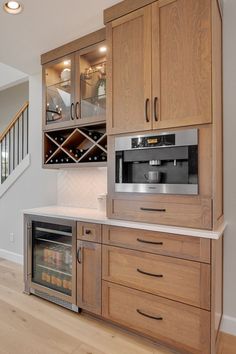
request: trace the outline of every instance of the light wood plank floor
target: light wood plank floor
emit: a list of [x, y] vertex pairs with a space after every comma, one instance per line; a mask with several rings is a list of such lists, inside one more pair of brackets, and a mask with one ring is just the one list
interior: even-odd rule
[[[23, 293], [23, 280], [22, 267], [13, 263], [0, 259], [0, 354], [170, 354], [175, 352], [156, 345], [137, 336], [128, 334], [124, 331], [98, 320], [91, 318], [87, 315], [78, 315], [33, 296], [28, 296]], [[236, 344], [235, 337], [223, 336], [219, 354], [236, 354]]]

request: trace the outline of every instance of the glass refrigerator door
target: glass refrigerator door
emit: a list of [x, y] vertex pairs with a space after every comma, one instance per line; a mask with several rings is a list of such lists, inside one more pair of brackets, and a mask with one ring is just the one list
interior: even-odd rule
[[57, 225], [41, 222], [33, 222], [32, 229], [33, 242], [32, 255], [32, 281], [38, 284], [64, 294], [70, 296], [72, 295], [72, 227], [69, 226]]

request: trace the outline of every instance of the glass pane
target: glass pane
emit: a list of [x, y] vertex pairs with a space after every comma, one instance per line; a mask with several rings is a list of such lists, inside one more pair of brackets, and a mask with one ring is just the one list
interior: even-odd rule
[[33, 222], [33, 261], [32, 278], [33, 282], [65, 294], [71, 296], [72, 292], [72, 228], [68, 226], [55, 225], [46, 223], [37, 222]]
[[45, 72], [46, 78], [46, 123], [48, 124], [58, 122], [62, 122], [70, 120], [70, 109], [72, 101], [71, 70], [71, 60], [65, 60], [52, 66], [47, 68]]
[[106, 46], [101, 46], [97, 48], [97, 49], [85, 54], [80, 57], [80, 73], [81, 71], [80, 80], [81, 104], [81, 118], [93, 118], [97, 117], [105, 120], [106, 108], [106, 57], [104, 53], [106, 52]]

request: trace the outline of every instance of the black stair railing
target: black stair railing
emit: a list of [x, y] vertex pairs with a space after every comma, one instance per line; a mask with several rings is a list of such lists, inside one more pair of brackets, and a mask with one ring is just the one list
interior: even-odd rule
[[29, 126], [29, 104], [27, 101], [20, 110], [15, 116], [4, 131], [0, 136], [0, 179], [2, 185], [5, 181], [15, 169], [28, 154]]

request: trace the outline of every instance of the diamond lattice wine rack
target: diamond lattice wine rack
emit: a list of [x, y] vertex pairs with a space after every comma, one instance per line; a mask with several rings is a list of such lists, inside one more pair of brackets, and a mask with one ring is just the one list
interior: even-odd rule
[[101, 124], [82, 128], [71, 128], [53, 131], [44, 133], [44, 166], [55, 168], [86, 166], [106, 166], [107, 158], [107, 141], [106, 128], [105, 124]]

